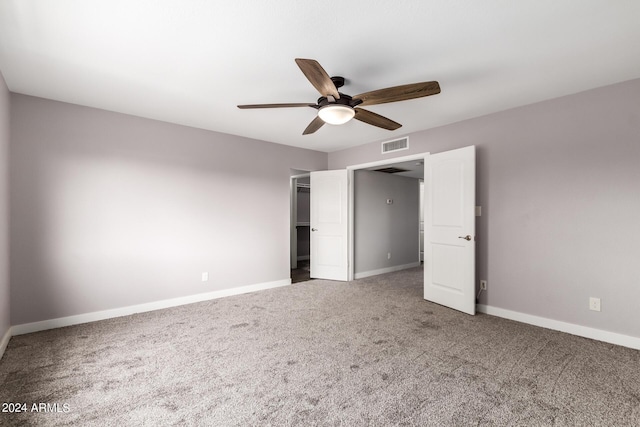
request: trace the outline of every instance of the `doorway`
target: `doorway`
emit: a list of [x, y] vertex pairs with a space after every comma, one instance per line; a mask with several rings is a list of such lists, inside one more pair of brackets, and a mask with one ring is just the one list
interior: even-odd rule
[[422, 160], [414, 160], [354, 170], [354, 230], [353, 234], [354, 248], [354, 278], [356, 279], [413, 268], [420, 266], [420, 182], [424, 173], [424, 165]]
[[[474, 284], [475, 266], [475, 146], [469, 146], [434, 154], [425, 153], [359, 165], [349, 166], [345, 169], [310, 173], [310, 181], [313, 192], [310, 211], [311, 239], [311, 266], [310, 277], [351, 282], [355, 277], [355, 256], [354, 174], [359, 170], [406, 162], [423, 163], [424, 197], [422, 202], [424, 215], [424, 262], [423, 277], [424, 299], [471, 314], [475, 314], [475, 288]], [[419, 226], [419, 202], [415, 202], [415, 233], [416, 243], [412, 250], [418, 265], [420, 265]], [[411, 267], [405, 264], [393, 266], [394, 270], [379, 271], [383, 269], [368, 271], [369, 276]], [[380, 234], [381, 230], [374, 228], [366, 231], [372, 234]], [[386, 205], [393, 205], [393, 198], [385, 200]], [[326, 267], [321, 274], [318, 268], [319, 264]], [[387, 253], [387, 259], [392, 258], [392, 253]], [[399, 217], [394, 219], [401, 222], [403, 218]]]
[[296, 283], [310, 280], [310, 195], [311, 191], [310, 176], [308, 172], [291, 176], [291, 227], [290, 236], [291, 240], [290, 245], [291, 250], [290, 259], [290, 266], [291, 282]]
[[[434, 154], [427, 153], [384, 161], [348, 167], [350, 181], [349, 194], [349, 224], [350, 236], [348, 244], [349, 260], [349, 280], [353, 280], [355, 274], [354, 263], [355, 254], [354, 217], [354, 175], [357, 170], [386, 166], [401, 161], [413, 161], [424, 159], [424, 170], [423, 174], [424, 186], [424, 275], [423, 279], [424, 299], [470, 314], [475, 315], [475, 146], [468, 146]], [[370, 230], [374, 233], [380, 233], [380, 230]]]
[[[304, 274], [303, 279], [307, 280], [311, 278], [344, 281], [348, 280], [347, 250], [348, 236], [348, 200], [347, 169], [328, 171], [315, 171], [304, 174], [291, 176], [291, 210], [290, 231], [291, 263], [292, 270], [301, 270], [301, 263], [308, 260], [308, 277], [306, 272], [294, 272]], [[301, 247], [305, 252], [308, 245], [308, 253], [301, 253]], [[308, 195], [309, 204], [305, 203]], [[308, 186], [308, 192], [303, 188]], [[309, 179], [307, 184], [307, 175]]]
[[[350, 192], [349, 209], [350, 213], [349, 264], [349, 280], [421, 266], [420, 221], [423, 200], [421, 183], [424, 179], [424, 160], [427, 153], [412, 155], [348, 167], [350, 182]], [[367, 209], [370, 213], [373, 208], [378, 218], [369, 224], [363, 224], [363, 220], [356, 211], [360, 203], [360, 210]], [[380, 183], [379, 188], [375, 190], [367, 189], [365, 196], [361, 198], [364, 185], [372, 185], [374, 181]], [[372, 262], [364, 260], [363, 256], [367, 257], [372, 256], [377, 259]], [[372, 233], [378, 236], [371, 241]], [[368, 254], [373, 250], [380, 252]], [[372, 218], [364, 220], [370, 222]]]

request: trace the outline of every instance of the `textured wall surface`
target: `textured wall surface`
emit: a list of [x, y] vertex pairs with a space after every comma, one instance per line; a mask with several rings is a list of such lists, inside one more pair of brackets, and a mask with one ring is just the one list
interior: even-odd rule
[[[290, 169], [326, 170], [327, 154], [31, 97], [12, 93], [11, 108], [11, 245], [12, 324], [19, 324], [161, 300], [248, 285], [289, 279], [289, 184]], [[201, 282], [201, 272], [209, 272], [209, 282]]]
[[[640, 320], [640, 269], [638, 244], [640, 237], [640, 78], [622, 83], [501, 112], [410, 135], [410, 149], [395, 154], [401, 156], [425, 152], [435, 153], [470, 145], [477, 146], [477, 204], [482, 206], [482, 217], [477, 218], [477, 279], [488, 279], [488, 291], [482, 295], [480, 303], [495, 307], [638, 337]], [[329, 168], [334, 169], [389, 158], [380, 153], [380, 143], [369, 144], [329, 154]], [[602, 298], [602, 312], [588, 311], [588, 301], [590, 296]]]

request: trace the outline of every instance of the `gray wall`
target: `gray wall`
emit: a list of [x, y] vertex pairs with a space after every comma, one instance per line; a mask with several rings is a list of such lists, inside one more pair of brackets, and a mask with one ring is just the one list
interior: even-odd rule
[[[354, 173], [354, 272], [357, 274], [419, 262], [419, 180], [380, 172], [357, 170]], [[387, 206], [386, 199], [393, 199], [393, 204]], [[387, 257], [390, 251], [391, 259]]]
[[10, 134], [9, 128], [10, 95], [1, 72], [0, 74], [0, 340], [5, 335], [10, 326], [10, 302], [9, 267], [9, 167], [8, 155]]
[[[481, 296], [481, 303], [496, 307], [638, 337], [640, 321], [640, 145], [640, 79], [614, 85], [498, 113], [410, 135], [410, 149], [395, 154], [401, 156], [423, 152], [439, 152], [470, 145], [477, 145], [477, 204], [483, 207], [482, 215], [477, 222], [477, 278], [488, 280], [488, 291]], [[382, 159], [379, 142], [329, 154], [329, 169], [335, 169]], [[602, 312], [588, 311], [589, 296], [602, 298]], [[446, 96], [446, 86], [440, 96]]]
[[[12, 221], [10, 240], [11, 260], [11, 324], [20, 324], [248, 285], [289, 279], [289, 169], [322, 170], [327, 167], [327, 154], [181, 126], [22, 95], [11, 94], [11, 182], [10, 206]], [[201, 272], [209, 272], [209, 282], [201, 282]]]

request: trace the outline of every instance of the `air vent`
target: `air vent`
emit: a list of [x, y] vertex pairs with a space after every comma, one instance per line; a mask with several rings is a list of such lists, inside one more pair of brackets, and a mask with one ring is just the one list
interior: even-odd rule
[[402, 172], [406, 172], [409, 170], [393, 167], [388, 167], [384, 168], [373, 170], [377, 172], [390, 173], [390, 174]]
[[407, 136], [402, 138], [382, 143], [382, 152], [383, 154], [395, 151], [409, 149], [409, 141]]

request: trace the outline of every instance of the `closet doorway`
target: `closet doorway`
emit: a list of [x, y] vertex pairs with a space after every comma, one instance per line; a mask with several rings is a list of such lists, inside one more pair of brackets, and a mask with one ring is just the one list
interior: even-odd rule
[[291, 282], [295, 283], [310, 280], [310, 199], [311, 193], [310, 176], [309, 172], [291, 176], [291, 230], [290, 234], [291, 240], [290, 246], [291, 250]]

